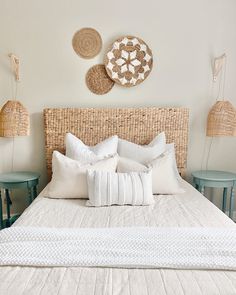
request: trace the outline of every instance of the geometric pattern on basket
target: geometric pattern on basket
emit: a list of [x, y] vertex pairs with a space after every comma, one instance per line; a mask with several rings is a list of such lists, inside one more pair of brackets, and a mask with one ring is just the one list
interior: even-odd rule
[[131, 87], [139, 84], [145, 80], [150, 73], [152, 69], [153, 62], [152, 51], [142, 39], [132, 36], [126, 36], [118, 39], [112, 44], [106, 54], [105, 59], [105, 66], [108, 74], [112, 80], [121, 85], [127, 87]]

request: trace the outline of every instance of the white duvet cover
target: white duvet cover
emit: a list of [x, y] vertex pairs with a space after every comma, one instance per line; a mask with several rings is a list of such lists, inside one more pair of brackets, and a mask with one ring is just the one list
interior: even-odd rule
[[[162, 269], [135, 269], [103, 267], [41, 267], [1, 266], [0, 271], [0, 294], [6, 295], [29, 294], [71, 294], [110, 294], [140, 295], [159, 294], [236, 294], [236, 271], [206, 270]], [[155, 205], [147, 206], [116, 206], [97, 208], [85, 207], [86, 200], [58, 200], [43, 198], [42, 193], [15, 223], [13, 227], [38, 227], [61, 228], [68, 227], [73, 229], [80, 228], [133, 227], [193, 227], [235, 229], [235, 224], [225, 215], [204, 197], [185, 182], [182, 182], [187, 193], [171, 196], [155, 196]]]

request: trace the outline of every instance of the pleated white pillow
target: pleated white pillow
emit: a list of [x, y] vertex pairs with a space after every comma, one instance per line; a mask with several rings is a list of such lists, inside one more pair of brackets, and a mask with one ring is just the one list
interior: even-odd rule
[[159, 134], [147, 145], [139, 145], [120, 138], [119, 137], [118, 146], [118, 154], [120, 157], [124, 157], [130, 159], [131, 159], [140, 163], [145, 164], [156, 158], [164, 152], [166, 148], [166, 140], [165, 133], [163, 132]]
[[66, 151], [66, 156], [72, 159], [79, 161], [83, 164], [87, 164], [89, 163], [98, 161], [104, 158], [117, 153], [118, 141], [118, 136], [112, 136], [108, 138], [94, 146], [88, 146], [84, 144], [81, 140], [72, 134], [71, 133], [67, 133], [65, 137]]
[[93, 164], [89, 164], [83, 165], [79, 161], [73, 160], [65, 156], [57, 151], [54, 150], [52, 160], [52, 168], [53, 172], [52, 179], [49, 185], [47, 192], [46, 197], [53, 198], [88, 198], [87, 178], [86, 174], [88, 169], [92, 169], [101, 170], [111, 171], [115, 172], [117, 165], [117, 156], [115, 156], [101, 160]]
[[149, 205], [154, 203], [152, 192], [152, 174], [151, 169], [143, 172], [117, 173], [101, 171], [94, 171], [88, 170], [87, 175], [89, 198], [87, 202], [87, 206], [95, 206], [126, 205]]

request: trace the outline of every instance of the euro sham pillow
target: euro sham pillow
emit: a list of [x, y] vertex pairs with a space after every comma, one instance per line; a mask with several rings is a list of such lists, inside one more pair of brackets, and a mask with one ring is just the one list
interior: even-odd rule
[[144, 164], [146, 164], [160, 155], [165, 151], [166, 145], [166, 140], [165, 133], [163, 132], [158, 135], [147, 145], [139, 145], [120, 138], [119, 137], [118, 146], [118, 153], [120, 157], [124, 157], [138, 162]]
[[137, 162], [133, 160], [121, 157], [118, 158], [117, 172], [121, 173], [125, 173], [133, 171], [145, 171], [148, 169], [152, 169], [152, 184], [153, 194], [179, 194], [185, 192], [181, 187], [180, 179], [182, 178], [179, 175], [175, 159], [175, 155], [174, 144], [169, 144], [167, 150], [157, 158], [151, 161], [145, 165]]
[[117, 153], [118, 141], [118, 136], [112, 136], [108, 138], [94, 146], [88, 146], [84, 144], [81, 140], [72, 134], [71, 133], [67, 133], [65, 137], [66, 152], [66, 156], [72, 159], [79, 161], [83, 164], [87, 164], [93, 162], [98, 161], [104, 158]]
[[97, 163], [87, 164], [85, 165], [80, 163], [80, 162], [69, 158], [65, 156], [57, 151], [54, 150], [52, 160], [52, 171], [53, 169], [52, 179], [49, 185], [47, 192], [46, 197], [53, 198], [88, 198], [87, 176], [86, 175], [88, 169], [104, 170], [114, 172], [116, 171], [117, 163], [117, 156], [113, 156], [96, 162]]
[[122, 205], [149, 205], [155, 202], [152, 193], [152, 174], [151, 170], [141, 172], [119, 173], [110, 172], [102, 171], [94, 171], [88, 170], [87, 174], [87, 178], [89, 195], [89, 199], [86, 204], [89, 206], [93, 206], [97, 207], [99, 206]]

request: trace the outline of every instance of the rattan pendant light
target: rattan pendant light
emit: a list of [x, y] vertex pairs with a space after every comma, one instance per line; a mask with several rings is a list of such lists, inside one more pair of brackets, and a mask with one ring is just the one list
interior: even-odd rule
[[25, 136], [29, 135], [30, 124], [29, 123], [29, 114], [27, 110], [20, 101], [16, 100], [18, 83], [20, 79], [19, 76], [19, 58], [13, 54], [9, 54], [10, 59], [13, 72], [15, 76], [16, 85], [16, 89], [13, 95], [16, 99], [9, 100], [5, 103], [1, 109], [0, 114], [0, 137], [8, 137]]
[[0, 136], [3, 137], [29, 136], [29, 114], [25, 107], [19, 101], [15, 100], [8, 100], [4, 105], [1, 110], [0, 115]]
[[206, 170], [208, 170], [208, 165], [210, 157], [214, 137], [229, 137], [236, 136], [236, 109], [229, 100], [224, 100], [225, 94], [226, 75], [227, 57], [225, 53], [213, 59], [212, 68], [213, 75], [211, 96], [215, 96], [216, 100], [215, 102], [209, 111], [207, 118], [206, 131], [206, 136], [210, 137], [209, 141], [205, 140], [204, 152], [202, 157], [201, 170], [203, 169], [203, 163], [206, 147], [207, 142], [209, 143], [208, 148], [206, 159]]
[[207, 126], [206, 135], [211, 137], [224, 136], [236, 136], [236, 111], [234, 107], [229, 101], [225, 100], [220, 100], [222, 101], [217, 101], [210, 110], [210, 111], [207, 118]]
[[217, 100], [210, 110], [208, 114], [207, 121], [206, 135], [210, 137], [227, 136], [236, 136], [236, 110], [232, 104], [227, 100], [222, 99], [218, 99], [225, 96], [226, 67], [227, 61], [227, 57], [225, 53], [220, 56], [214, 59], [213, 68], [213, 85], [217, 82], [218, 75], [219, 77], [219, 84], [218, 95]]

